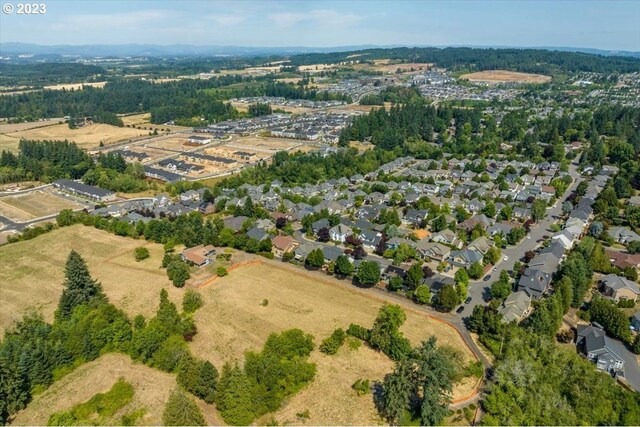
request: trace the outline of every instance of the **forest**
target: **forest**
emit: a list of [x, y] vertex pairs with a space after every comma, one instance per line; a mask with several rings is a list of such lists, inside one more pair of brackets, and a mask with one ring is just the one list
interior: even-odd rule
[[27, 64], [12, 64], [11, 63], [0, 63], [0, 86], [4, 87], [15, 86], [30, 86], [37, 87], [62, 83], [75, 83], [79, 81], [88, 81], [92, 80], [96, 81], [103, 80], [106, 76], [108, 72], [104, 68], [93, 65], [88, 65], [76, 63], [49, 63]]
[[[160, 124], [172, 121], [186, 126], [201, 125], [200, 116], [208, 122], [213, 122], [240, 117], [236, 109], [224, 101], [232, 98], [252, 96], [272, 96], [293, 99], [328, 100], [340, 100], [351, 101], [347, 96], [320, 91], [310, 90], [292, 84], [273, 82], [266, 78], [244, 78], [240, 76], [221, 76], [205, 80], [191, 79], [160, 83], [135, 79], [112, 79], [102, 88], [86, 87], [81, 90], [47, 90], [0, 97], [0, 116], [18, 118], [28, 121], [43, 118], [71, 116], [76, 117], [143, 112], [151, 112], [151, 123]], [[171, 99], [171, 103], [167, 103], [166, 99]]]
[[551, 74], [580, 71], [606, 73], [620, 73], [637, 72], [640, 68], [640, 59], [627, 57], [613, 56], [604, 56], [575, 52], [554, 51], [541, 49], [505, 49], [483, 48], [450, 47], [446, 48], [410, 48], [370, 49], [354, 52], [316, 53], [291, 56], [291, 65], [305, 65], [321, 63], [335, 63], [353, 60], [353, 55], [357, 52], [359, 61], [368, 61], [378, 59], [390, 59], [405, 62], [430, 63], [455, 71], [469, 70], [476, 71], [494, 69], [504, 69], [532, 73]]

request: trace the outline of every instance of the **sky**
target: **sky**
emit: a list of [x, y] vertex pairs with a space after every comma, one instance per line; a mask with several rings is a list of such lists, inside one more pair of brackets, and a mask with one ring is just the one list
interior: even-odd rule
[[[46, 13], [38, 15], [16, 15], [16, 0], [0, 0], [4, 10], [0, 14], [0, 42], [19, 42], [49, 45], [60, 44], [179, 44], [268, 47], [302, 46], [319, 47], [370, 45], [447, 46], [513, 46], [522, 47], [543, 46], [572, 47], [640, 51], [640, 0], [582, 1], [508, 1], [461, 0], [457, 1], [228, 1], [150, 1], [72, 1], [36, 0], [46, 5]], [[13, 13], [7, 14], [4, 8], [8, 2], [14, 6]]]

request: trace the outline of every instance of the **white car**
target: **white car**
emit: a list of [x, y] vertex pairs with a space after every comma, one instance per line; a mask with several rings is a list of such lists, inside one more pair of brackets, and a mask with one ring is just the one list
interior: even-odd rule
[[525, 237], [528, 239], [532, 238], [531, 237], [531, 235], [529, 234]]
[[503, 258], [504, 261], [507, 261], [508, 260], [508, 256], [505, 255]]

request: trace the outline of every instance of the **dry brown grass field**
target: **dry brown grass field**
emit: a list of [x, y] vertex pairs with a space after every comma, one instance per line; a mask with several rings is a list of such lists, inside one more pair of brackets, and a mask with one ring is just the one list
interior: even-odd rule
[[[188, 127], [171, 125], [163, 125], [165, 124], [158, 125], [150, 123], [150, 113], [140, 113], [142, 114], [126, 115], [120, 116], [125, 126], [139, 126], [146, 127], [150, 129], [158, 129], [159, 133], [163, 129], [169, 129], [172, 131], [177, 131], [181, 130], [190, 129]], [[165, 79], [168, 81], [180, 80], [178, 79]]]
[[14, 132], [36, 128], [47, 126], [55, 125], [64, 120], [63, 118], [51, 118], [53, 119], [48, 119], [30, 122], [16, 123], [11, 124], [5, 123], [0, 124], [0, 134], [4, 134]]
[[22, 138], [34, 140], [67, 140], [75, 142], [80, 148], [89, 149], [99, 146], [100, 142], [106, 145], [148, 135], [148, 131], [131, 128], [120, 127], [104, 124], [96, 124], [86, 125], [77, 129], [70, 129], [67, 124], [59, 124], [57, 125], [42, 127], [0, 134], [0, 149], [7, 149], [16, 150], [20, 139]]
[[46, 86], [44, 86], [44, 89], [51, 90], [79, 90], [85, 87], [90, 87], [101, 88], [105, 86], [107, 82], [92, 82], [88, 83], [83, 83], [61, 84]]
[[[290, 328], [300, 328], [315, 336], [316, 346], [337, 327], [347, 328], [350, 323], [357, 323], [367, 327], [371, 327], [382, 302], [335, 283], [330, 279], [320, 281], [306, 274], [266, 262], [233, 269], [228, 276], [219, 279], [199, 289], [205, 299], [205, 306], [195, 314], [199, 333], [190, 345], [195, 354], [220, 366], [226, 361], [241, 360], [245, 351], [260, 349], [270, 333]], [[316, 350], [312, 354], [312, 359], [317, 365], [318, 372], [315, 380], [301, 392], [291, 398], [274, 416], [278, 422], [297, 424], [295, 414], [309, 408], [311, 417], [308, 423], [333, 425], [354, 424], [364, 425], [381, 423], [370, 395], [359, 397], [350, 387], [357, 378], [380, 380], [392, 369], [393, 364], [387, 357], [362, 346], [356, 350], [351, 350], [346, 346], [335, 356], [326, 356]], [[407, 310], [407, 321], [401, 329], [414, 345], [432, 335], [437, 335], [439, 344], [452, 346], [462, 352], [467, 361], [473, 357], [455, 330], [449, 326], [419, 313]], [[467, 381], [454, 389], [454, 397], [465, 396], [472, 392], [476, 381]], [[268, 300], [266, 307], [261, 304], [264, 299]]]
[[[259, 262], [247, 263], [231, 269], [228, 276], [216, 279], [199, 288], [206, 304], [194, 314], [199, 333], [189, 345], [195, 355], [211, 361], [220, 369], [225, 361], [243, 361], [245, 351], [261, 349], [270, 333], [297, 327], [315, 336], [316, 348], [310, 358], [317, 366], [317, 375], [313, 382], [288, 400], [276, 413], [267, 415], [256, 423], [265, 423], [273, 417], [281, 424], [301, 424], [296, 414], [309, 409], [311, 418], [304, 422], [313, 425], [371, 425], [384, 424], [377, 414], [371, 394], [359, 397], [350, 387], [357, 378], [380, 381], [394, 366], [386, 356], [362, 345], [352, 348], [347, 342], [335, 356], [327, 356], [316, 350], [319, 343], [337, 327], [347, 328], [351, 322], [370, 328], [383, 301], [332, 279], [279, 263], [258, 258]], [[159, 268], [162, 255], [162, 246], [115, 236], [93, 228], [76, 225], [51, 232], [32, 240], [0, 247], [0, 328], [6, 328], [30, 306], [43, 310], [46, 319], [51, 320], [62, 288], [64, 262], [70, 249], [76, 249], [87, 260], [90, 272], [101, 281], [109, 300], [132, 316], [139, 313], [149, 317], [156, 311], [160, 288], [165, 287], [173, 301], [179, 304], [184, 290], [169, 285], [165, 272]], [[166, 399], [166, 395], [153, 397], [162, 388], [167, 394], [173, 383], [164, 374], [154, 371], [148, 375], [145, 367], [132, 364], [126, 356], [109, 355], [77, 369], [40, 396], [18, 419], [25, 424], [41, 424], [53, 412], [86, 400], [96, 393], [108, 390], [120, 375], [131, 379], [138, 397], [137, 376], [148, 377], [148, 383], [141, 380], [140, 385], [156, 402]], [[440, 345], [449, 345], [459, 350], [467, 362], [474, 357], [455, 329], [416, 310], [406, 308], [407, 320], [400, 330], [416, 345], [434, 334]], [[454, 387], [454, 399], [474, 392], [475, 381], [468, 380]], [[151, 258], [137, 264], [133, 257], [133, 249], [143, 245], [151, 251]], [[209, 423], [220, 423], [213, 409], [199, 402]], [[257, 258], [243, 254], [234, 257], [235, 262]], [[153, 403], [148, 403], [149, 414], [156, 410]], [[65, 400], [60, 395], [74, 396]]]
[[552, 77], [543, 75], [517, 72], [502, 70], [488, 70], [463, 75], [459, 78], [475, 82], [489, 82], [496, 83], [507, 82], [530, 83], [545, 83], [550, 81]]
[[[51, 321], [61, 293], [64, 274], [64, 265], [69, 252], [73, 249], [79, 252], [86, 260], [93, 276], [102, 282], [104, 290], [110, 301], [130, 315], [142, 314], [146, 316], [153, 315], [158, 305], [160, 290], [164, 287], [168, 289], [171, 298], [179, 304], [182, 291], [171, 286], [164, 270], [160, 269], [163, 249], [160, 245], [113, 235], [107, 232], [80, 225], [75, 225], [50, 232], [35, 239], [7, 245], [0, 247], [0, 334], [16, 320], [19, 320], [28, 309], [34, 308], [42, 312], [46, 320]], [[149, 259], [139, 262], [134, 261], [133, 250], [139, 246], [146, 246], [152, 255]]]
[[38, 190], [33, 192], [12, 196], [8, 196], [0, 197], [0, 214], [16, 221], [25, 221], [56, 213], [63, 209], [72, 209], [81, 208], [82, 205], [60, 196], [51, 193], [45, 190]]

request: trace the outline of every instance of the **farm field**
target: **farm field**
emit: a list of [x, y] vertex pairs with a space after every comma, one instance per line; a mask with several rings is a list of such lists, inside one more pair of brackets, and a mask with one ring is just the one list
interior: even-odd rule
[[148, 135], [148, 131], [131, 128], [113, 126], [106, 124], [96, 124], [86, 125], [77, 129], [70, 129], [67, 124], [57, 124], [57, 125], [35, 128], [0, 134], [0, 149], [8, 149], [13, 151], [17, 150], [19, 139], [24, 138], [34, 140], [67, 140], [75, 142], [78, 146], [85, 149], [89, 149], [97, 147], [101, 142], [106, 145]]
[[107, 392], [120, 377], [133, 386], [134, 390], [133, 400], [113, 416], [116, 422], [120, 415], [144, 408], [146, 412], [137, 422], [146, 425], [160, 425], [162, 421], [162, 414], [165, 403], [176, 383], [175, 376], [140, 364], [134, 364], [128, 356], [120, 354], [106, 354], [96, 360], [81, 366], [55, 383], [44, 392], [34, 397], [33, 401], [23, 410], [18, 413], [12, 423], [14, 425], [46, 425], [50, 415], [56, 412], [69, 409], [75, 405], [87, 401], [96, 394]]
[[0, 214], [15, 221], [24, 221], [49, 215], [56, 213], [63, 209], [72, 209], [81, 208], [82, 205], [60, 196], [53, 194], [49, 191], [45, 190], [38, 190], [33, 192], [12, 196], [0, 197]]
[[[152, 130], [157, 128], [159, 133], [163, 129], [168, 129], [172, 131], [177, 131], [181, 130], [190, 129], [187, 127], [171, 125], [158, 125], [150, 123], [150, 113], [143, 113], [139, 114], [127, 115], [120, 116], [125, 126], [139, 126], [146, 127]], [[159, 79], [161, 80], [172, 81], [176, 81], [180, 79]]]
[[[371, 327], [382, 302], [336, 284], [330, 278], [323, 282], [303, 272], [296, 272], [269, 262], [243, 266], [233, 270], [228, 275], [200, 288], [206, 304], [195, 315], [199, 332], [190, 344], [193, 353], [221, 367], [225, 361], [242, 360], [245, 351], [259, 349], [270, 333], [290, 328], [299, 328], [314, 335], [316, 346], [337, 327], [347, 328], [351, 322]], [[392, 369], [393, 363], [385, 356], [362, 346], [356, 350], [350, 350], [346, 344], [336, 356], [326, 356], [315, 349], [311, 358], [317, 365], [318, 372], [315, 380], [301, 392], [294, 396], [274, 416], [279, 423], [299, 423], [294, 415], [309, 408], [311, 417], [308, 423], [333, 425], [356, 424], [378, 424], [382, 422], [378, 417], [371, 396], [358, 397], [350, 387], [357, 378], [380, 380]], [[407, 311], [407, 321], [401, 329], [414, 345], [434, 334], [441, 345], [449, 345], [463, 352], [465, 359], [469, 361], [473, 357], [455, 330], [447, 325], [415, 312]], [[454, 398], [471, 394], [475, 383], [468, 381], [454, 389]], [[261, 304], [264, 299], [268, 300], [266, 307]]]
[[[117, 236], [94, 228], [76, 225], [52, 231], [37, 238], [0, 247], [0, 304], [3, 308], [0, 312], [0, 335], [16, 320], [20, 319], [27, 309], [34, 308], [41, 311], [47, 321], [51, 321], [61, 293], [64, 274], [64, 265], [69, 252], [74, 249], [84, 257], [93, 276], [102, 282], [104, 290], [110, 301], [130, 315], [142, 314], [148, 316], [156, 312], [160, 291], [164, 286], [173, 300], [179, 303], [182, 291], [171, 286], [164, 270], [160, 269], [163, 249], [160, 245]], [[133, 249], [140, 246], [146, 246], [152, 255], [149, 259], [139, 262], [134, 261]]]
[[16, 123], [4, 123], [0, 124], [0, 134], [4, 134], [14, 132], [36, 128], [47, 126], [55, 125], [64, 120], [63, 118], [50, 118], [52, 119], [47, 119], [30, 122]]
[[531, 83], [545, 83], [551, 81], [551, 77], [543, 75], [517, 72], [502, 70], [488, 70], [463, 75], [459, 78], [475, 82], [481, 82], [500, 83], [504, 82]]

